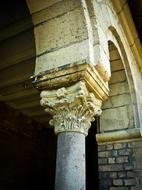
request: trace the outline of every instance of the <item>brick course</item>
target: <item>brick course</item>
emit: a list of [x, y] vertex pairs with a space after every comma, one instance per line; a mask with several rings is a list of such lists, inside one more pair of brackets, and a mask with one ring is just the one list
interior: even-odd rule
[[134, 151], [132, 147], [131, 143], [127, 142], [124, 142], [120, 143], [113, 143], [104, 145], [100, 145], [98, 146], [99, 172], [99, 178], [100, 190], [130, 190], [134, 185], [135, 187], [136, 182], [134, 169], [135, 163]]

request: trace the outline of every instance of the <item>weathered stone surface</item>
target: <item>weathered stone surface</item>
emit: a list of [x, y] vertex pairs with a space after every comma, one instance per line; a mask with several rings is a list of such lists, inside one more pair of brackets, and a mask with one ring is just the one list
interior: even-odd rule
[[[111, 59], [112, 62], [118, 60], [120, 61], [120, 56], [118, 51], [116, 50], [118, 49], [113, 49], [115, 48], [109, 50], [111, 51], [109, 52]], [[114, 66], [115, 68], [115, 64], [111, 64], [113, 65], [112, 68]], [[119, 63], [118, 61], [119, 65], [121, 64]], [[121, 66], [122, 68], [122, 65]]]
[[122, 186], [123, 184], [123, 183], [122, 179], [113, 179], [113, 185], [118, 186]]
[[122, 149], [124, 150], [119, 150], [118, 152], [120, 156], [126, 156], [132, 154], [132, 150], [130, 149]]
[[75, 0], [69, 1], [71, 0], [65, 0], [61, 1], [61, 0], [56, 3], [50, 6], [45, 9], [42, 9], [41, 11], [34, 13], [32, 17], [34, 24], [35, 25], [36, 25], [49, 20], [50, 18], [50, 20], [57, 17], [58, 15], [58, 17], [69, 12], [70, 11], [74, 10], [74, 9], [79, 7], [80, 6], [80, 2]]
[[133, 170], [134, 168], [133, 164], [128, 163], [124, 163], [124, 169], [125, 171], [129, 170]]
[[99, 146], [98, 147], [98, 151], [102, 151], [106, 150], [106, 146], [105, 145], [101, 145]]
[[114, 164], [115, 162], [115, 158], [113, 157], [114, 158], [110, 157], [108, 159], [108, 163], [110, 164]]
[[121, 164], [113, 164], [109, 165], [103, 165], [99, 166], [99, 171], [105, 171], [103, 172], [107, 171], [109, 172], [112, 171], [123, 171], [123, 165]]
[[110, 172], [109, 175], [110, 178], [117, 178], [117, 172]]
[[116, 163], [128, 163], [128, 157], [126, 156], [122, 156], [124, 157], [117, 157], [116, 159]]
[[117, 107], [127, 105], [129, 105], [131, 101], [130, 100], [130, 95], [128, 94], [124, 94], [120, 95], [111, 97], [111, 100], [113, 107]]
[[101, 130], [106, 131], [110, 131], [120, 129], [128, 128], [129, 123], [129, 119], [127, 111], [127, 108], [125, 107], [118, 107], [120, 108], [116, 108], [103, 110], [102, 116], [100, 120], [101, 128]]
[[111, 84], [112, 84], [120, 82], [124, 82], [126, 79], [126, 75], [124, 70], [121, 71], [115, 72], [114, 72], [111, 78], [110, 83]]
[[[85, 40], [87, 37], [87, 32], [86, 30], [84, 21], [82, 11], [81, 9], [77, 9], [69, 13], [70, 15], [70, 17], [64, 15], [60, 17], [55, 18], [44, 23], [45, 24], [40, 25], [35, 28], [36, 41], [36, 45], [37, 55], [39, 55], [44, 52], [48, 52], [53, 50], [56, 49], [67, 46], [67, 45], [79, 42]], [[49, 35], [44, 35], [46, 33]], [[66, 27], [66, 31], [65, 29]]]
[[122, 143], [118, 143], [114, 144], [114, 149], [120, 149], [127, 148], [128, 147], [128, 143], [124, 143], [126, 142]]
[[[79, 64], [86, 61], [87, 63], [88, 61], [88, 40], [84, 40], [84, 41], [77, 43], [69, 45], [71, 46], [64, 47], [56, 51], [50, 52], [46, 54], [40, 55], [42, 56], [37, 57], [36, 62], [35, 74], [39, 74], [40, 72], [56, 68], [61, 66], [65, 66], [72, 63], [79, 63]], [[48, 63], [53, 63], [51, 64], [46, 64]]]
[[107, 150], [113, 150], [114, 146], [113, 148], [114, 145], [112, 144], [108, 144], [106, 147]]
[[111, 156], [111, 152], [109, 151], [104, 151], [102, 152], [98, 152], [98, 157], [107, 157]]
[[137, 140], [139, 141], [132, 142], [130, 143], [130, 147], [138, 148], [142, 148], [142, 140]]
[[108, 162], [107, 158], [99, 158], [98, 160], [98, 164], [107, 164]]
[[124, 179], [124, 185], [128, 186], [132, 186], [136, 184], [136, 180], [134, 179]]
[[115, 156], [113, 157], [118, 156], [118, 151], [116, 150], [112, 150], [111, 152], [111, 156]]
[[[119, 55], [118, 54], [117, 60], [113, 60], [113, 56], [112, 58], [111, 61], [112, 59], [111, 64], [111, 70], [112, 72], [122, 70], [124, 69], [124, 67], [122, 63], [121, 59], [118, 59]], [[114, 55], [109, 55], [112, 56]]]
[[36, 12], [41, 11], [41, 10], [51, 6], [60, 1], [62, 0], [37, 0], [39, 1], [31, 0], [27, 0], [31, 13], [35, 13]]
[[131, 140], [134, 139], [141, 138], [141, 129], [139, 128], [132, 128], [134, 129], [130, 129], [115, 131], [104, 133], [98, 134], [96, 135], [96, 139], [99, 144], [102, 143], [111, 142], [109, 141], [114, 142], [118, 140], [129, 140], [127, 139]]
[[126, 176], [126, 172], [124, 171], [122, 172], [118, 172], [118, 178], [125, 178]]
[[104, 109], [108, 109], [113, 107], [112, 103], [110, 98], [104, 102], [102, 108]]
[[136, 162], [136, 167], [138, 170], [142, 169], [142, 148], [135, 148]]
[[130, 92], [129, 91], [129, 90], [127, 82], [120, 82], [122, 83], [118, 83], [112, 84], [110, 86], [110, 96], [114, 96], [126, 93]]
[[136, 174], [134, 173], [136, 172], [129, 171], [127, 173], [127, 177], [133, 178], [133, 176], [134, 178]]

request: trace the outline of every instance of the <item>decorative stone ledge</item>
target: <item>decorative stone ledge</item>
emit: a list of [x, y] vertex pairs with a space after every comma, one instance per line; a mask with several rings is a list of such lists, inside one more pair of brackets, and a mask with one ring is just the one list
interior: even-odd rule
[[64, 86], [65, 87], [71, 86], [72, 85], [79, 81], [84, 81], [86, 85], [90, 92], [93, 92], [95, 95], [95, 97], [101, 100], [106, 100], [108, 96], [109, 91], [108, 84], [107, 82], [104, 82], [102, 78], [95, 68], [96, 67], [89, 65], [91, 64], [83, 63], [81, 64], [71, 64], [60, 67], [50, 70], [43, 72], [38, 75], [32, 76], [32, 81], [36, 88], [43, 90], [48, 89], [46, 90], [58, 89]]
[[96, 139], [98, 143], [110, 142], [114, 141], [125, 140], [133, 139], [137, 139], [142, 137], [142, 130], [139, 128], [135, 128], [131, 129], [123, 130], [121, 131], [109, 132], [98, 134], [96, 135]]
[[65, 88], [65, 87], [55, 90], [46, 90], [41, 92], [41, 105], [45, 107], [45, 111], [52, 115], [53, 119], [50, 120], [50, 125], [53, 125], [55, 129], [55, 133], [66, 132], [68, 131], [73, 132], [77, 132], [82, 133], [85, 135], [89, 134], [88, 133], [88, 129], [89, 129], [91, 125], [91, 121], [95, 120], [94, 119], [94, 116], [102, 114], [101, 113], [101, 108], [102, 101], [97, 99], [94, 95], [94, 94], [89, 92], [85, 84], [85, 82], [81, 81], [69, 87]]

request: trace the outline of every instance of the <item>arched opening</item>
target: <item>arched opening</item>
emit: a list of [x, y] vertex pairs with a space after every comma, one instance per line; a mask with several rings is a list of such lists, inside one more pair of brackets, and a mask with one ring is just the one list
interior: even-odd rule
[[107, 101], [103, 103], [103, 107], [102, 108], [103, 110], [102, 115], [100, 118], [100, 131], [103, 132], [109, 132], [123, 130], [131, 128], [133, 128], [135, 124], [134, 121], [133, 105], [131, 97], [132, 96], [130, 92], [128, 81], [128, 76], [126, 71], [119, 53], [117, 49], [113, 43], [109, 41], [109, 50], [110, 56], [111, 74], [111, 78], [109, 82], [110, 93]]
[[138, 89], [137, 84], [139, 84], [139, 79], [137, 78], [137, 74], [134, 72], [136, 68], [134, 66], [132, 62], [133, 62], [133, 58], [130, 58], [127, 51], [127, 54], [126, 51], [124, 47], [124, 45], [121, 38], [120, 37], [117, 31], [114, 27], [110, 26], [109, 29], [109, 40], [107, 41], [112, 41], [115, 45], [119, 53], [121, 60], [123, 63], [123, 64], [127, 78], [128, 86], [129, 84], [129, 89], [131, 97], [131, 99], [133, 106], [134, 121], [135, 127], [139, 128], [140, 126], [140, 119], [141, 121], [139, 114], [140, 116], [140, 110], [138, 102], [139, 102], [138, 98], [137, 87]]

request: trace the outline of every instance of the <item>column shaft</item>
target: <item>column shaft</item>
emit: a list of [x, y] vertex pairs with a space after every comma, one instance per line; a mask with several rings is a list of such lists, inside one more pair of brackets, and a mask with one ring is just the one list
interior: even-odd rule
[[55, 190], [85, 190], [85, 185], [86, 187], [85, 181], [86, 183], [85, 174], [86, 174], [85, 169], [85, 135], [82, 134], [77, 132], [63, 132], [58, 134], [57, 154], [56, 169], [56, 175], [55, 186]]

